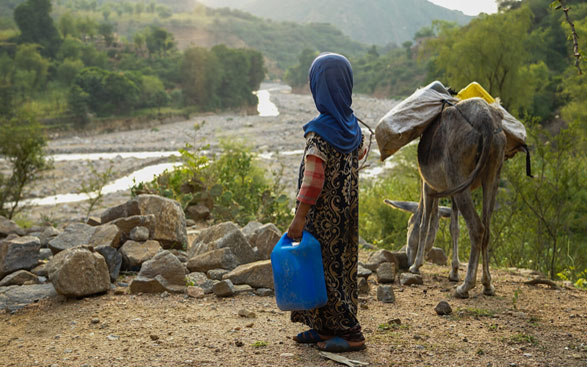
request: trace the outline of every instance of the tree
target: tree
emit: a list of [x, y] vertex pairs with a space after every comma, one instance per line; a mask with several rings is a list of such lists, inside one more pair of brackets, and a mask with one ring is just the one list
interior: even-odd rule
[[49, 65], [49, 61], [41, 56], [38, 50], [39, 46], [35, 44], [24, 44], [18, 46], [14, 61], [15, 69], [13, 78], [15, 87], [21, 91], [23, 98], [36, 90], [41, 90], [45, 86]]
[[186, 103], [208, 109], [216, 108], [219, 103], [216, 91], [220, 84], [221, 76], [221, 70], [217, 56], [204, 48], [195, 47], [186, 50], [183, 55], [180, 68], [181, 73], [184, 77], [182, 81], [182, 88]]
[[291, 68], [287, 69], [285, 74], [284, 79], [292, 88], [298, 88], [304, 86], [308, 83], [308, 72], [311, 64], [315, 58], [318, 54], [318, 52], [310, 49], [305, 48], [298, 57], [298, 64]]
[[21, 32], [19, 43], [35, 43], [42, 46], [41, 52], [46, 56], [51, 57], [55, 56], [60, 45], [61, 39], [50, 15], [51, 9], [51, 4], [50, 0], [28, 0], [14, 9], [14, 18]]
[[11, 168], [10, 176], [6, 177], [0, 173], [0, 215], [11, 218], [17, 213], [26, 186], [38, 178], [40, 172], [49, 166], [44, 150], [46, 143], [42, 127], [30, 112], [21, 110], [14, 117], [0, 120], [0, 155], [4, 156]]
[[69, 36], [74, 37], [78, 36], [78, 32], [75, 19], [73, 15], [69, 12], [68, 12], [60, 16], [57, 27], [63, 38], [65, 38]]
[[171, 33], [162, 28], [153, 26], [148, 33], [146, 37], [146, 45], [149, 52], [149, 58], [154, 54], [160, 55], [166, 55], [168, 51], [174, 48], [175, 44], [174, 37]]
[[237, 107], [256, 104], [257, 99], [252, 93], [252, 89], [249, 83], [249, 79], [250, 61], [247, 57], [246, 51], [234, 49], [230, 49], [224, 45], [217, 45], [210, 50], [215, 54], [221, 65], [222, 70], [221, 77], [221, 81], [217, 91], [222, 107]]
[[98, 27], [98, 33], [103, 37], [105, 42], [107, 46], [111, 46], [114, 40], [114, 36], [113, 32], [114, 30], [114, 26], [110, 23], [101, 23]]

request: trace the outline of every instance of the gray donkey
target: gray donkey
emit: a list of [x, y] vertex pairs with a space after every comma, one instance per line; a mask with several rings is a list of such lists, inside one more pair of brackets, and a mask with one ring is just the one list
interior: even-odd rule
[[[457, 244], [459, 235], [458, 218], [459, 211], [466, 221], [471, 241], [471, 250], [466, 277], [463, 283], [456, 288], [455, 297], [467, 298], [469, 290], [475, 287], [480, 251], [483, 255], [483, 271], [482, 282], [485, 295], [494, 295], [489, 268], [488, 248], [491, 216], [493, 211], [497, 192], [500, 171], [505, 158], [506, 136], [501, 127], [502, 112], [480, 98], [471, 98], [445, 109], [435, 121], [430, 124], [422, 134], [418, 148], [419, 171], [423, 180], [420, 201], [409, 222], [407, 255], [411, 273], [418, 273], [425, 255], [433, 245], [439, 220], [439, 197], [452, 197], [452, 210], [441, 210], [440, 215], [451, 217], [450, 229], [453, 247], [452, 269], [449, 276], [451, 281], [458, 281], [458, 269], [459, 265]], [[482, 219], [476, 212], [472, 198], [471, 191], [480, 186], [483, 188], [483, 200]], [[395, 202], [385, 201], [389, 204], [404, 210], [410, 209]]]

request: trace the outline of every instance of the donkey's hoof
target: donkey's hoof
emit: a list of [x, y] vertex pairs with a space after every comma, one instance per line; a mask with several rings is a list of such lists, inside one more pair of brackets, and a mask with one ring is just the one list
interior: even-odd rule
[[448, 277], [449, 281], [454, 282], [459, 282], [460, 279], [459, 278], [458, 274], [457, 274], [451, 272]]
[[460, 286], [458, 287], [457, 287], [454, 293], [454, 297], [464, 299], [469, 298], [469, 295], [468, 291], [463, 290], [463, 288], [464, 287]]
[[409, 271], [410, 273], [415, 274], [420, 274], [419, 267], [418, 268], [415, 264], [411, 266], [410, 265]]
[[495, 290], [494, 286], [490, 285], [491, 286], [487, 287], [484, 286], [483, 294], [487, 296], [495, 296]]

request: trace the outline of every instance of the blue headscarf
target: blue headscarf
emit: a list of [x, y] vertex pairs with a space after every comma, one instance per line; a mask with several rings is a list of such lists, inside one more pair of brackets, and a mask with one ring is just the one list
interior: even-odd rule
[[313, 131], [325, 140], [337, 150], [343, 153], [349, 153], [358, 148], [362, 138], [361, 130], [351, 108], [352, 100], [353, 74], [350, 62], [342, 55], [331, 53], [325, 53], [318, 56], [313, 62], [309, 71], [310, 87], [314, 101], [320, 115], [303, 126], [305, 135]]

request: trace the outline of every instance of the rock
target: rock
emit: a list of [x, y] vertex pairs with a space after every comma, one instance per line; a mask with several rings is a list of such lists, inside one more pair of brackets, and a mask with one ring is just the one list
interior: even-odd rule
[[407, 254], [405, 249], [403, 249], [403, 250], [391, 252], [391, 253], [396, 260], [399, 267], [397, 268], [407, 272], [409, 270], [408, 259]]
[[246, 293], [254, 293], [254, 289], [249, 285], [247, 284], [241, 284], [239, 285], [234, 285], [234, 292], [236, 295]]
[[250, 238], [258, 228], [259, 228], [264, 225], [261, 222], [251, 221], [246, 226], [242, 228], [242, 232], [245, 236], [250, 242]]
[[364, 267], [360, 264], [358, 266], [358, 277], [361, 278], [368, 278], [372, 273], [372, 271]]
[[224, 269], [212, 269], [207, 272], [207, 276], [211, 279], [216, 280], [221, 280], [224, 278], [222, 278], [225, 274], [229, 273], [229, 271]]
[[11, 234], [15, 234], [19, 236], [23, 236], [26, 234], [25, 230], [21, 228], [13, 221], [5, 217], [1, 216], [0, 217], [0, 238], [4, 238]]
[[130, 238], [130, 233], [134, 227], [142, 226], [149, 229], [151, 234], [155, 225], [155, 220], [156, 220], [154, 215], [136, 215], [128, 217], [116, 219], [113, 221], [111, 223], [119, 228], [127, 238]]
[[185, 286], [186, 280], [185, 267], [175, 256], [168, 251], [162, 251], [158, 253], [151, 259], [143, 263], [140, 271], [138, 275], [139, 277], [154, 278], [158, 275], [160, 275], [170, 284]]
[[256, 316], [255, 312], [248, 310], [244, 309], [240, 309], [238, 312], [238, 314], [240, 317], [249, 318], [256, 318]]
[[380, 264], [387, 262], [394, 263], [397, 261], [391, 251], [387, 250], [379, 250], [372, 253], [364, 267], [372, 271], [376, 271]]
[[443, 249], [435, 247], [432, 247], [428, 253], [426, 257], [426, 260], [433, 263], [437, 265], [446, 265], [448, 260], [448, 259]]
[[4, 277], [0, 282], [0, 287], [4, 287], [8, 286], [15, 285], [21, 286], [27, 284], [40, 284], [38, 276], [32, 273], [25, 270], [19, 270]]
[[50, 262], [48, 270], [49, 278], [53, 284], [57, 292], [67, 297], [81, 297], [105, 292], [110, 289], [110, 277], [107, 264], [103, 256], [84, 247], [76, 247], [59, 252]]
[[423, 284], [423, 279], [421, 275], [419, 274], [406, 273], [402, 273], [400, 276], [400, 284], [403, 286], [407, 286], [412, 285], [414, 284], [419, 285]]
[[393, 283], [395, 279], [395, 277], [394, 264], [393, 264], [389, 262], [383, 262], [385, 263], [381, 263], [377, 269], [377, 282], [381, 284], [386, 284]]
[[214, 294], [218, 297], [229, 297], [233, 296], [235, 292], [233, 283], [228, 279], [221, 281], [214, 285], [212, 290]]
[[241, 265], [223, 276], [223, 279], [230, 279], [233, 284], [247, 284], [255, 288], [267, 288], [274, 289], [272, 269], [270, 260], [263, 260], [252, 263]]
[[187, 247], [187, 235], [185, 221], [185, 215], [181, 206], [177, 201], [155, 195], [139, 195], [136, 199], [138, 203], [141, 215], [149, 215], [151, 214], [155, 216], [155, 225], [153, 231], [151, 231], [151, 237], [161, 243], [162, 247], [166, 249], [175, 248], [183, 248]]
[[92, 216], [87, 219], [86, 224], [90, 225], [91, 226], [99, 226], [102, 224], [101, 219], [102, 218]]
[[258, 255], [260, 259], [264, 260], [270, 258], [272, 250], [277, 243], [280, 239], [282, 235], [281, 231], [274, 225], [274, 224], [270, 223], [257, 228], [254, 232], [249, 238], [250, 246], [258, 248]]
[[111, 282], [115, 282], [119, 275], [122, 263], [122, 255], [113, 247], [105, 245], [95, 247], [95, 251], [103, 256], [107, 264], [109, 272], [110, 280]]
[[452, 313], [452, 309], [448, 302], [444, 301], [440, 301], [436, 307], [434, 309], [438, 315], [449, 315]]
[[151, 240], [141, 243], [135, 241], [129, 240], [121, 247], [120, 252], [122, 254], [124, 267], [130, 270], [138, 270], [143, 263], [156, 255], [162, 249], [157, 241]]
[[19, 270], [29, 270], [36, 266], [39, 263], [40, 241], [37, 237], [28, 236], [20, 237], [16, 236], [15, 238], [10, 239], [10, 237], [0, 241], [0, 279], [13, 272]]
[[266, 297], [273, 296], [274, 294], [273, 290], [268, 288], [259, 288], [255, 290], [255, 294], [259, 295], [257, 296]]
[[219, 239], [215, 241], [211, 245], [212, 249], [230, 248], [237, 259], [238, 264], [247, 264], [256, 261], [256, 255], [253, 250], [251, 246], [245, 237], [240, 230], [236, 230], [231, 232]]
[[358, 283], [358, 290], [359, 294], [368, 295], [370, 292], [370, 286], [366, 278], [362, 277], [360, 277]]
[[377, 289], [377, 300], [384, 303], [394, 303], [395, 301], [395, 296], [391, 285], [379, 285]]
[[193, 205], [189, 206], [186, 210], [186, 214], [189, 219], [196, 221], [200, 221], [208, 219], [210, 216], [210, 209], [203, 205], [199, 204], [197, 205]]
[[149, 239], [149, 228], [141, 226], [136, 226], [138, 227], [133, 228], [130, 233], [130, 239], [136, 241], [145, 241]]
[[32, 269], [31, 272], [36, 275], [40, 277], [48, 277], [48, 263], [41, 263], [41, 264]]
[[174, 293], [183, 293], [185, 290], [185, 286], [182, 286], [170, 284], [160, 275], [157, 275], [153, 278], [147, 278], [139, 276], [132, 280], [129, 286], [130, 293], [134, 294], [139, 293], [161, 293], [165, 292]]
[[96, 228], [83, 223], [72, 223], [65, 227], [63, 232], [48, 242], [48, 247], [50, 248], [54, 255], [64, 250], [83, 245], [88, 245], [92, 236], [95, 232]]
[[108, 209], [102, 213], [100, 220], [102, 224], [108, 223], [114, 220], [121, 218], [132, 217], [130, 216], [140, 215], [140, 211], [139, 206], [137, 201], [133, 199], [123, 204]]
[[51, 250], [47, 248], [41, 248], [39, 252], [39, 261], [45, 260], [49, 260], [53, 255]]
[[48, 242], [52, 239], [59, 235], [61, 232], [56, 228], [51, 226], [47, 226], [41, 233], [39, 237], [41, 244], [42, 247], [44, 248], [48, 246]]
[[230, 248], [222, 248], [214, 250], [192, 257], [187, 264], [188, 269], [193, 272], [206, 272], [210, 270], [219, 268], [231, 270], [237, 267], [239, 263], [238, 260]]
[[213, 249], [208, 246], [211, 243], [223, 237], [232, 231], [239, 230], [238, 226], [232, 222], [225, 222], [213, 226], [206, 229], [200, 232], [200, 233], [193, 242], [188, 251], [188, 258], [191, 258], [197, 255], [204, 253]]
[[362, 248], [370, 250], [377, 250], [377, 247], [371, 244], [370, 244], [365, 240], [361, 237], [359, 237], [359, 244]]
[[203, 298], [205, 293], [204, 292], [203, 288], [195, 286], [188, 286], [187, 289], [187, 293], [189, 297], [196, 298], [196, 299]]
[[[187, 220], [186, 218], [186, 227], [191, 227], [196, 226], [197, 223], [193, 220], [188, 218]], [[189, 234], [188, 232], [188, 243], [190, 243], [190, 239]]]
[[112, 224], [106, 224], [96, 227], [95, 228], [95, 232], [89, 240], [89, 244], [94, 247], [105, 246], [109, 246], [115, 248], [119, 248], [121, 244], [122, 236], [122, 232], [116, 225]]
[[169, 252], [175, 256], [183, 263], [187, 263], [188, 260], [187, 253], [186, 251], [175, 249], [170, 249]]
[[5, 309], [12, 312], [24, 307], [29, 304], [33, 303], [46, 298], [57, 296], [54, 286], [50, 283], [45, 284], [16, 286], [4, 287], [0, 288], [0, 311]]
[[194, 272], [186, 275], [186, 283], [192, 285], [197, 286], [203, 289], [205, 294], [212, 293], [212, 289], [215, 284], [220, 281], [216, 280], [208, 279], [205, 273], [198, 272]]

